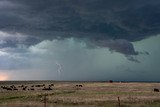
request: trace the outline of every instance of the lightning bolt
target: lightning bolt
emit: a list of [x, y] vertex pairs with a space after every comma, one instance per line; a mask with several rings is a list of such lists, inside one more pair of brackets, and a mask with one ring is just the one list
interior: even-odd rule
[[62, 65], [60, 63], [56, 62], [57, 67], [58, 65], [58, 70], [56, 71], [60, 74], [58, 75], [61, 75], [61, 73], [63, 70], [62, 69]]

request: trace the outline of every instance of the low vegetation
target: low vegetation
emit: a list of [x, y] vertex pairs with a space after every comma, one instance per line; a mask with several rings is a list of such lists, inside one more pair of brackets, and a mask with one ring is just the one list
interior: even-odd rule
[[[95, 107], [99, 106], [102, 107], [119, 107], [119, 103], [120, 103], [120, 107], [160, 107], [160, 92], [156, 91], [153, 90], [158, 89], [160, 89], [160, 83], [121, 83], [115, 82], [117, 83], [99, 82], [66, 82], [44, 81], [29, 81], [31, 82], [24, 81], [20, 82], [16, 81], [18, 82], [0, 82], [0, 107], [34, 107], [44, 107], [44, 103], [46, 103], [47, 107], [58, 106], [56, 105], [63, 107], [73, 107], [71, 106], [85, 107], [83, 106], [90, 107], [88, 106]], [[6, 87], [8, 88], [12, 86], [12, 90], [8, 90], [2, 87]], [[28, 87], [24, 90], [23, 89], [24, 87]], [[15, 88], [18, 90], [13, 90], [13, 88]], [[118, 103], [118, 96], [120, 100]]]

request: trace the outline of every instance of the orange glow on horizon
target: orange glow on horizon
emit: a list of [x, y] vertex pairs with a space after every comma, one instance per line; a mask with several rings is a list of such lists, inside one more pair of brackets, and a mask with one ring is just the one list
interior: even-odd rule
[[9, 79], [9, 75], [5, 73], [0, 73], [0, 81], [4, 81]]

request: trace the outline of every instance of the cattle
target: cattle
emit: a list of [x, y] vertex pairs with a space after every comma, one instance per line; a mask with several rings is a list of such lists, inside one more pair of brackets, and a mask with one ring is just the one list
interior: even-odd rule
[[33, 88], [29, 89], [32, 90], [36, 90]]
[[109, 80], [109, 83], [113, 83], [113, 80]]
[[27, 88], [27, 86], [26, 86], [22, 88], [22, 90], [26, 90]]
[[44, 84], [42, 85], [35, 85], [35, 87], [42, 87], [46, 85]]
[[154, 87], [154, 92], [159, 92], [159, 89], [155, 88]]
[[25, 86], [23, 85], [19, 86], [17, 86], [21, 88]]
[[2, 89], [9, 90], [19, 90], [13, 85], [11, 86], [1, 86]]
[[3, 86], [0, 88], [8, 90], [12, 90], [12, 88], [4, 86]]
[[45, 86], [42, 90], [52, 90], [51, 87], [46, 88]]
[[81, 85], [76, 85], [76, 87], [84, 87]]
[[50, 84], [49, 87], [55, 86], [54, 85], [54, 84]]
[[34, 85], [30, 86], [33, 87], [34, 87]]
[[13, 85], [11, 86], [9, 87], [11, 88], [17, 88]]
[[15, 90], [19, 90], [16, 88], [12, 89]]
[[5, 86], [1, 86], [2, 89], [5, 89], [7, 87]]
[[5, 88], [8, 90], [12, 90], [12, 88]]
[[22, 88], [22, 90], [26, 90], [26, 88]]
[[49, 85], [52, 86], [54, 86], [54, 84]]
[[79, 87], [82, 87], [82, 85], [79, 85]]

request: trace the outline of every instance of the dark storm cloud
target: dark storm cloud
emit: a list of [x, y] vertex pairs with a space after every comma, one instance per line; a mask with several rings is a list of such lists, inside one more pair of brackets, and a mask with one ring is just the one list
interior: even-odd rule
[[37, 43], [41, 40], [50, 39], [50, 40], [55, 39], [61, 39], [73, 37], [83, 39], [85, 39], [90, 42], [98, 44], [97, 46], [107, 47], [111, 50], [122, 53], [126, 55], [136, 55], [139, 53], [135, 51], [131, 42], [141, 40], [152, 35], [160, 33], [160, 0], [132, 0], [134, 1], [126, 0], [88, 0], [84, 1], [80, 0], [31, 0], [33, 1], [25, 0], [1, 0], [0, 5], [6, 5], [1, 7], [0, 8], [0, 30], [6, 32], [19, 32], [23, 34], [30, 35], [32, 36], [32, 39], [28, 39], [27, 45], [32, 45], [32, 43]]
[[115, 40], [102, 40], [100, 41], [98, 40], [94, 42], [97, 46], [102, 47], [109, 47], [110, 51], [114, 51], [118, 52], [123, 53], [126, 55], [138, 55], [138, 52], [135, 51], [133, 46], [129, 41], [122, 39], [117, 39]]

